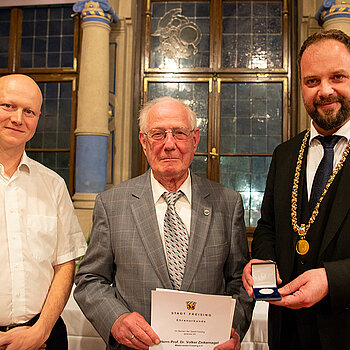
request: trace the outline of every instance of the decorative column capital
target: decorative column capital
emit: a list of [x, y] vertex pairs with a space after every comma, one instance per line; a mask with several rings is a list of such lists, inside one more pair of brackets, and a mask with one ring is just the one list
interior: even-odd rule
[[315, 18], [318, 22], [318, 24], [322, 27], [325, 22], [329, 20], [339, 18], [343, 18], [350, 19], [350, 3], [347, 1], [342, 1], [338, 4], [336, 4], [336, 0], [324, 0], [323, 3], [319, 9], [315, 16]]
[[114, 22], [118, 22], [119, 19], [110, 5], [107, 0], [93, 0], [95, 1], [87, 0], [78, 0], [73, 6], [73, 10], [78, 13], [80, 13], [84, 23], [93, 21], [96, 22], [101, 22], [107, 24]]

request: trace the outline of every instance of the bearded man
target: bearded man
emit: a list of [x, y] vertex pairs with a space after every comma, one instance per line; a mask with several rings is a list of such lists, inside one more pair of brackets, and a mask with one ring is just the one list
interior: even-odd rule
[[280, 301], [269, 302], [269, 345], [271, 350], [282, 349], [318, 349], [328, 350], [349, 348], [350, 338], [350, 194], [350, 160], [348, 155], [350, 142], [350, 37], [337, 29], [311, 35], [301, 47], [299, 55], [300, 83], [305, 107], [312, 120], [309, 130], [305, 131], [276, 148], [272, 159], [259, 221], [254, 236], [252, 247], [252, 259], [245, 268], [243, 275], [243, 283], [249, 295], [253, 295], [252, 287], [254, 282], [251, 275], [251, 263], [269, 260], [276, 262], [278, 270], [277, 283], [281, 285], [279, 291], [282, 297]]

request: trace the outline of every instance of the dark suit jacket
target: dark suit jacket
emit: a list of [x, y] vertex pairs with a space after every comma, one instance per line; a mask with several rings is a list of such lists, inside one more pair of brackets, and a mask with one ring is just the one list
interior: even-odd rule
[[[323, 349], [337, 349], [350, 347], [350, 218], [350, 159], [348, 158], [336, 178], [323, 201], [328, 202], [332, 205], [321, 205], [319, 215], [307, 234], [308, 239], [318, 235], [321, 239], [320, 248], [316, 255], [316, 260], [314, 268], [325, 267], [329, 285], [329, 295], [316, 305], [317, 319], [317, 325]], [[292, 229], [291, 220], [291, 195], [296, 163], [299, 151], [305, 132], [292, 139], [278, 146], [274, 152], [267, 181], [260, 218], [255, 232], [252, 245], [252, 257], [276, 261], [284, 285], [293, 279], [293, 269], [295, 260], [297, 235]], [[272, 349], [276, 349], [279, 340], [281, 321], [281, 308], [270, 305], [269, 314], [269, 342]], [[305, 188], [306, 174], [306, 149], [304, 158], [300, 181], [300, 189]]]
[[[75, 280], [77, 284], [74, 295], [82, 310], [111, 349], [123, 349], [110, 336], [110, 329], [117, 318], [125, 312], [138, 312], [150, 323], [150, 306], [151, 290], [158, 288], [172, 289], [157, 221], [150, 180], [150, 171], [143, 175], [125, 182], [97, 196], [94, 212], [91, 240], [85, 258], [80, 267]], [[212, 294], [223, 294], [232, 295], [237, 300], [233, 326], [243, 339], [250, 323], [254, 304], [243, 288], [241, 278], [243, 268], [249, 259], [249, 255], [245, 230], [243, 205], [239, 193], [192, 174], [192, 201], [191, 230], [188, 254], [181, 290]]]

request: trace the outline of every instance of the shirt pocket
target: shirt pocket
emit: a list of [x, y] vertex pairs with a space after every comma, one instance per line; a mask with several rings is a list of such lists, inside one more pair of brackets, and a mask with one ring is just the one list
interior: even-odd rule
[[57, 217], [40, 215], [27, 215], [27, 242], [30, 253], [36, 260], [41, 261], [49, 260], [51, 262], [54, 258], [54, 253], [57, 242]]

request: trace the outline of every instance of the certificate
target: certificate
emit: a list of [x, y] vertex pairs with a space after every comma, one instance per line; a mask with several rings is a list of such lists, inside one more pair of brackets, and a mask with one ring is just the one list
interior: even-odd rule
[[151, 348], [153, 349], [172, 350], [189, 349], [211, 350], [217, 345], [225, 342], [230, 339], [235, 304], [235, 300], [231, 296], [211, 295], [186, 292], [162, 289], [158, 289], [152, 292], [151, 299], [151, 325], [161, 340], [160, 344]]

